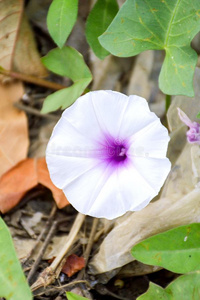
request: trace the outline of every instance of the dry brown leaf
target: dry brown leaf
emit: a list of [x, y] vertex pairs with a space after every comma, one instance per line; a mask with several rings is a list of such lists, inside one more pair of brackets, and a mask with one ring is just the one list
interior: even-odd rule
[[44, 66], [41, 62], [39, 53], [38, 52], [36, 44], [31, 28], [25, 15], [24, 14], [21, 24], [18, 37], [17, 39], [15, 51], [14, 56], [13, 66], [13, 70], [19, 72], [29, 75], [44, 77], [48, 75], [48, 74]]
[[133, 67], [130, 75], [130, 79], [127, 92], [128, 95], [136, 95], [146, 98], [144, 99], [149, 99], [150, 97], [151, 92], [152, 88], [152, 83], [149, 79], [153, 66], [154, 60], [154, 51], [150, 50], [148, 51], [143, 52], [136, 57], [135, 63]]
[[62, 269], [62, 272], [66, 274], [69, 277], [73, 276], [75, 273], [79, 271], [85, 267], [85, 261], [83, 257], [78, 257], [77, 255], [73, 254], [69, 256], [68, 256], [66, 261]]
[[4, 1], [0, 1], [0, 66], [1, 66], [6, 69], [10, 70], [12, 68], [13, 58], [14, 53], [15, 49], [16, 41], [19, 28], [23, 10], [23, 1], [21, 0], [2, 0]]
[[[24, 1], [20, 0], [1, 0], [0, 3], [0, 66], [7, 70], [19, 71], [20, 72], [31, 75], [46, 76], [47, 74], [46, 70], [42, 64], [38, 53], [32, 32], [26, 19], [23, 15], [23, 11]], [[5, 77], [2, 77], [4, 81]]]
[[23, 86], [21, 82], [17, 82], [4, 85], [0, 83], [0, 176], [17, 163], [23, 159], [26, 158], [29, 144], [28, 135], [27, 123], [27, 119], [25, 113], [19, 110], [12, 105], [18, 101], [22, 96], [24, 92]]
[[51, 181], [45, 160], [45, 158], [35, 159], [29, 158], [23, 161], [22, 161], [6, 173], [0, 178], [0, 212], [4, 213], [15, 207], [28, 190], [36, 186], [40, 183], [45, 186], [49, 188], [52, 192], [55, 200], [59, 208], [65, 207], [69, 203], [62, 191], [55, 187]]

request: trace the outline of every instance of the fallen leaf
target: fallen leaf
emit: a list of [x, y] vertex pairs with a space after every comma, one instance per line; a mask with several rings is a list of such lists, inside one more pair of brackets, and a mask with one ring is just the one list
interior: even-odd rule
[[24, 92], [23, 86], [21, 82], [16, 82], [14, 83], [0, 84], [0, 176], [20, 161], [26, 158], [29, 144], [27, 123], [27, 119], [25, 113], [19, 110], [13, 106], [14, 103], [20, 100]]
[[117, 219], [115, 226], [103, 241], [97, 254], [92, 259], [89, 264], [90, 272], [93, 274], [105, 273], [121, 267], [135, 260], [130, 253], [131, 248], [139, 242], [151, 236], [179, 226], [197, 222], [199, 222], [200, 206], [200, 189], [195, 189], [178, 200], [174, 197], [162, 198], [155, 202], [150, 203], [149, 205], [142, 210], [137, 212], [127, 214], [122, 217]]
[[68, 256], [66, 261], [62, 269], [62, 272], [66, 274], [69, 277], [73, 276], [75, 273], [79, 271], [85, 267], [85, 261], [83, 257], [78, 257], [77, 255], [73, 254], [69, 256]]
[[54, 198], [59, 208], [65, 207], [69, 203], [62, 191], [55, 187], [51, 181], [45, 160], [45, 158], [27, 158], [19, 163], [11, 169], [0, 178], [0, 212], [5, 213], [17, 205], [24, 195], [31, 189], [36, 186], [40, 183], [45, 186], [49, 188], [52, 192]]
[[36, 76], [40, 77], [44, 77], [48, 75], [48, 73], [46, 69], [42, 63], [41, 62], [39, 52], [38, 52], [36, 43], [33, 35], [32, 30], [25, 15], [24, 14], [22, 20], [21, 25], [19, 31], [18, 38], [16, 44], [14, 55], [13, 66], [13, 70], [24, 74]]
[[17, 0], [4, 0], [0, 2], [0, 56], [0, 66], [1, 66], [6, 69], [11, 69], [13, 61], [13, 57], [16, 43], [17, 35], [20, 25], [20, 21], [22, 16], [23, 8], [23, 1]]
[[[19, 0], [2, 0], [0, 3], [0, 66], [8, 70], [18, 71], [26, 74], [38, 76], [46, 76], [47, 72], [45, 68], [41, 63], [40, 58], [36, 45], [33, 34], [29, 25], [23, 13], [24, 8], [23, 1]], [[5, 80], [5, 76], [1, 76], [1, 79]]]

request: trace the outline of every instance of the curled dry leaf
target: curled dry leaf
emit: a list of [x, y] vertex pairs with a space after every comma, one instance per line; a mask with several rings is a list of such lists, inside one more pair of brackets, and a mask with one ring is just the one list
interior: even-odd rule
[[78, 257], [77, 255], [73, 254], [69, 256], [68, 256], [66, 261], [62, 269], [62, 272], [66, 274], [69, 277], [73, 276], [75, 273], [79, 271], [85, 267], [85, 261], [83, 257]]
[[128, 263], [135, 260], [131, 255], [130, 251], [133, 246], [139, 242], [153, 235], [173, 228], [178, 226], [200, 221], [199, 215], [200, 215], [200, 189], [195, 189], [188, 194], [177, 201], [177, 199], [172, 197], [168, 198], [162, 198], [146, 207], [141, 211], [129, 214], [119, 219], [114, 228], [104, 240], [100, 247], [99, 252], [95, 255], [90, 264], [90, 269], [93, 274], [104, 273], [123, 266]]
[[[46, 76], [47, 74], [46, 70], [42, 64], [40, 58], [36, 45], [33, 34], [29, 25], [23, 13], [24, 4], [22, 0], [2, 0], [0, 3], [0, 66], [4, 68], [4, 69], [18, 71], [26, 74], [40, 76]], [[5, 79], [5, 76], [0, 79]]]
[[45, 68], [43, 64], [41, 62], [39, 52], [38, 52], [36, 43], [31, 28], [25, 15], [23, 15], [17, 41], [16, 44], [15, 52], [14, 53], [13, 70], [22, 73], [29, 75], [37, 76], [40, 77], [44, 77], [48, 75], [48, 73]]
[[185, 96], [175, 96], [169, 108], [167, 115], [168, 122], [170, 130], [173, 131], [185, 126], [178, 116], [177, 110], [177, 106], [178, 107], [185, 112], [185, 113], [191, 120], [199, 122], [199, 120], [195, 118], [197, 114], [200, 110], [200, 100], [199, 102], [200, 96], [200, 84], [199, 86], [200, 68], [196, 68], [194, 76], [194, 86], [195, 96], [196, 97], [192, 98]]
[[27, 154], [29, 142], [28, 136], [27, 119], [25, 113], [19, 110], [12, 105], [22, 97], [24, 90], [21, 82], [2, 85], [0, 82], [0, 176], [17, 163], [25, 158]]
[[26, 193], [28, 191], [32, 188], [36, 186], [40, 183], [45, 186], [49, 188], [52, 192], [54, 198], [59, 208], [65, 207], [69, 203], [62, 191], [55, 187], [51, 181], [48, 170], [46, 165], [45, 158], [33, 159], [34, 158], [29, 158], [23, 161], [22, 161], [6, 173], [0, 178], [0, 210], [3, 214], [8, 211], [18, 204], [21, 199]]
[[17, 34], [20, 26], [20, 23], [23, 11], [23, 1], [15, 0], [2, 0], [4, 1], [0, 1], [0, 66], [1, 66], [6, 69], [10, 70], [12, 66], [15, 48], [17, 38]]

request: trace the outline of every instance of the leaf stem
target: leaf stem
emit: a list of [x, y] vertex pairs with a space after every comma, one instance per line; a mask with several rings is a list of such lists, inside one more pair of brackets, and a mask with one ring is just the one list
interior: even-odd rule
[[165, 108], [166, 112], [167, 112], [171, 103], [171, 95], [167, 95], [166, 93], [165, 104]]
[[44, 79], [39, 78], [34, 76], [20, 73], [11, 71], [12, 70], [6, 70], [1, 67], [0, 68], [0, 74], [1, 74], [17, 79], [37, 85], [41, 86], [54, 90], [60, 90], [65, 88], [67, 87], [60, 84], [48, 81]]

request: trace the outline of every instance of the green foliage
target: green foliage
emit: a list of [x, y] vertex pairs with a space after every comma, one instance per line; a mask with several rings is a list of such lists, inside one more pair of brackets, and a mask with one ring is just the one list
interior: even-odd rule
[[200, 298], [200, 284], [199, 286], [200, 278], [200, 272], [198, 271], [192, 273], [180, 276], [174, 281], [170, 284], [164, 289], [153, 283], [150, 283], [150, 287], [146, 293], [137, 298], [137, 300], [158, 300], [156, 299], [163, 300], [189, 300], [187, 299], [199, 300]]
[[200, 112], [199, 112], [196, 117], [199, 118], [200, 118]]
[[11, 236], [9, 231], [3, 220], [0, 217], [0, 297], [4, 297], [8, 300], [23, 300], [21, 299], [32, 300], [32, 295], [30, 289], [27, 283], [20, 264], [16, 255]]
[[70, 300], [89, 300], [87, 298], [83, 297], [82, 297], [71, 292], [66, 292], [67, 299]]
[[177, 273], [185, 273], [197, 270], [200, 270], [200, 223], [194, 223], [192, 224], [178, 227], [173, 229], [151, 237], [139, 243], [132, 248], [131, 252], [134, 257], [138, 260], [146, 264], [160, 266]]
[[109, 55], [109, 52], [102, 47], [98, 40], [98, 37], [104, 32], [111, 22], [115, 16], [118, 11], [118, 5], [116, 0], [98, 0], [91, 11], [88, 17], [86, 25], [86, 37], [89, 44], [96, 56], [102, 59]]
[[152, 49], [157, 50], [165, 50], [165, 58], [159, 78], [159, 84], [160, 88], [165, 94], [174, 95], [181, 94], [190, 96], [194, 96], [193, 85], [193, 80], [194, 70], [197, 60], [197, 53], [190, 47], [190, 43], [193, 38], [200, 30], [200, 0], [194, 0], [190, 3], [185, 2], [185, 0], [127, 0], [111, 24], [103, 35], [99, 38], [101, 45], [114, 55], [124, 57], [133, 56], [146, 50]]
[[92, 76], [82, 56], [78, 51], [73, 48], [65, 46], [61, 49], [57, 48], [49, 52], [46, 56], [42, 58], [42, 61], [47, 68], [53, 72], [62, 76], [65, 76], [71, 79], [74, 83], [73, 85], [65, 89], [56, 92], [50, 95], [45, 99], [44, 104], [42, 109], [42, 113], [46, 113], [57, 110], [57, 109], [61, 108], [63, 109], [69, 106], [83, 93], [85, 89], [92, 80]]
[[78, 0], [53, 0], [53, 1], [49, 9], [47, 19], [47, 24], [49, 32], [51, 36], [57, 45], [61, 48], [62, 48], [68, 37], [75, 23], [77, 18], [78, 8]]

